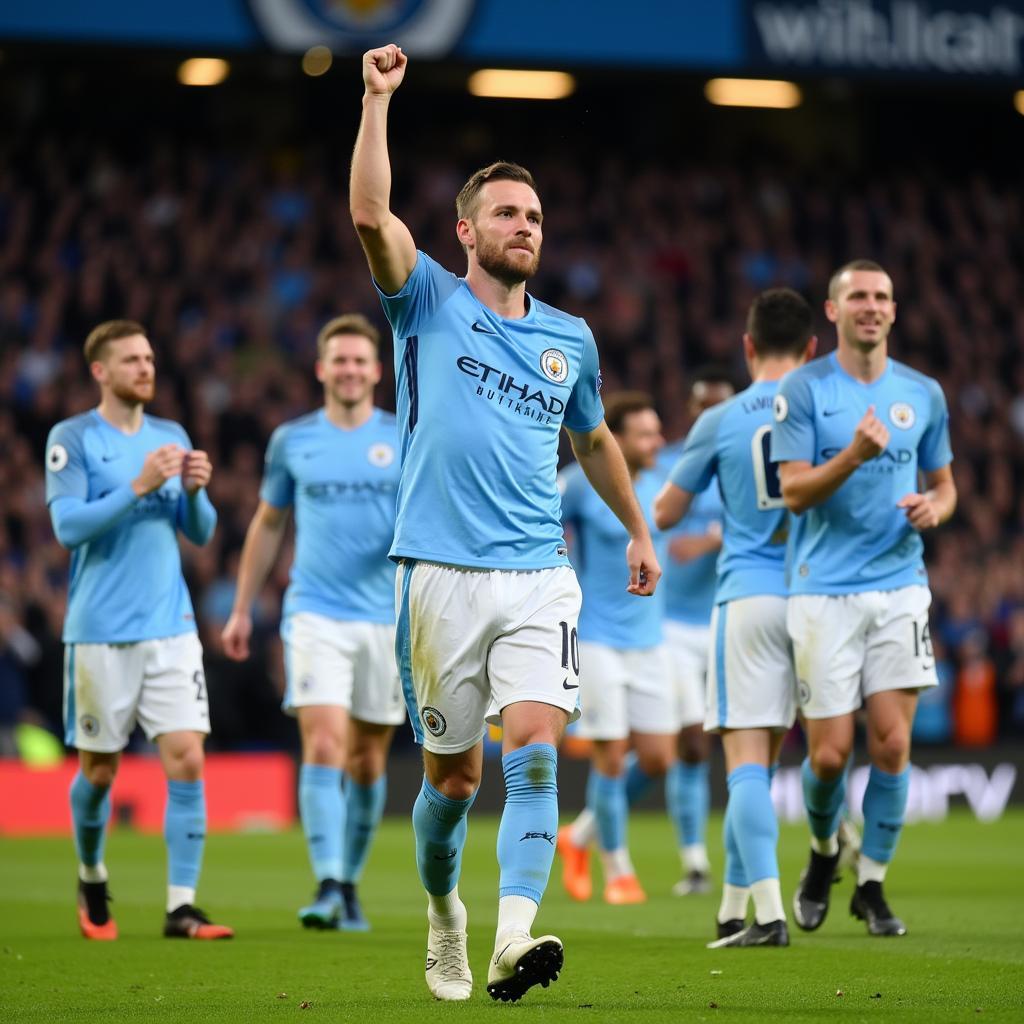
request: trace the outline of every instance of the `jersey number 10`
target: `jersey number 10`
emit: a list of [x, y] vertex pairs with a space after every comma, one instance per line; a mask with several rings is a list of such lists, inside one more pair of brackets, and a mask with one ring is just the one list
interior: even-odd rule
[[769, 510], [785, 508], [785, 504], [783, 500], [777, 462], [773, 462], [770, 457], [771, 424], [765, 424], [753, 434], [751, 450], [758, 510]]

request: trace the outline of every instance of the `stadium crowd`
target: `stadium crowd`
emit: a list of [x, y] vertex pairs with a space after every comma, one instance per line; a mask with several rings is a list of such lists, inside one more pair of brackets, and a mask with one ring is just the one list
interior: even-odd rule
[[[317, 406], [322, 397], [312, 372], [317, 330], [333, 314], [359, 309], [386, 327], [347, 213], [343, 165], [317, 151], [231, 154], [161, 148], [124, 158], [52, 139], [0, 162], [0, 745], [0, 755], [10, 752], [10, 727], [19, 720], [37, 721], [60, 734], [63, 618], [68, 559], [53, 537], [44, 502], [43, 458], [46, 433], [55, 422], [96, 404], [80, 346], [91, 327], [105, 319], [127, 317], [146, 324], [158, 358], [157, 396], [150, 411], [185, 423], [195, 446], [209, 450], [215, 467], [209, 493], [221, 516], [215, 540], [204, 549], [182, 545], [207, 657], [214, 748], [294, 743], [293, 728], [276, 710], [283, 684], [277, 625], [287, 570], [279, 570], [256, 614], [263, 654], [241, 667], [221, 657], [218, 634], [230, 611], [239, 549], [257, 502], [264, 445], [276, 424]], [[953, 522], [930, 538], [928, 558], [935, 600], [931, 625], [943, 686], [922, 708], [920, 739], [978, 744], [1024, 732], [1024, 364], [1024, 279], [1024, 204], [1018, 188], [977, 177], [954, 184], [883, 169], [853, 183], [777, 165], [631, 164], [610, 156], [590, 166], [524, 157], [539, 181], [547, 219], [555, 226], [531, 292], [587, 318], [599, 342], [606, 393], [628, 386], [655, 395], [670, 439], [689, 427], [683, 400], [689, 373], [707, 362], [731, 364], [741, 382], [746, 372], [737, 360], [745, 310], [757, 291], [786, 284], [804, 293], [820, 312], [831, 270], [853, 256], [876, 258], [893, 276], [899, 308], [892, 349], [896, 357], [940, 380], [949, 399], [959, 507]], [[465, 264], [453, 231], [452, 198], [470, 167], [428, 153], [402, 163], [416, 172], [395, 182], [395, 204], [422, 247], [453, 270]], [[377, 401], [393, 409], [393, 374], [387, 365]], [[819, 311], [822, 350], [832, 349], [835, 336]]]

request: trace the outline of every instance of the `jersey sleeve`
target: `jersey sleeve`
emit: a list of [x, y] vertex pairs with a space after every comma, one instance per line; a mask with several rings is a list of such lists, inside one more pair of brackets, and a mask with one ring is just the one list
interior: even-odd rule
[[567, 404], [563, 422], [566, 427], [578, 433], [587, 433], [597, 428], [604, 418], [604, 409], [600, 394], [601, 381], [597, 345], [589, 326], [583, 322], [584, 344], [579, 373]]
[[701, 493], [709, 486], [717, 471], [717, 436], [722, 410], [710, 409], [701, 414], [686, 439], [679, 459], [669, 474], [669, 481], [679, 488], [691, 494]]
[[918, 464], [923, 471], [930, 472], [947, 466], [953, 459], [949, 433], [949, 415], [946, 400], [941, 388], [936, 382], [931, 382], [931, 397], [929, 422], [918, 446]]
[[816, 450], [815, 437], [814, 401], [809, 383], [804, 375], [796, 371], [783, 377], [774, 400], [770, 458], [772, 462], [800, 461], [814, 464]]
[[73, 423], [65, 421], [54, 426], [49, 433], [46, 448], [46, 498], [47, 506], [60, 497], [88, 498], [88, 477], [82, 433]]
[[388, 295], [374, 282], [386, 316], [396, 337], [404, 339], [416, 334], [438, 308], [459, 286], [459, 278], [442, 267], [422, 251], [417, 251], [417, 261], [408, 279], [397, 293]]
[[294, 479], [287, 465], [286, 440], [287, 430], [283, 427], [278, 427], [272, 435], [265, 456], [264, 474], [260, 492], [260, 499], [279, 509], [290, 507], [294, 500]]

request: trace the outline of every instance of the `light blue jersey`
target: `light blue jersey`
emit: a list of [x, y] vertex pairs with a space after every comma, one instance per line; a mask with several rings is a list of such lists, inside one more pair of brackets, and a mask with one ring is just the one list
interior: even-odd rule
[[261, 498], [276, 508], [295, 507], [296, 545], [284, 607], [285, 616], [300, 612], [312, 612], [339, 620], [394, 623], [395, 565], [387, 558], [394, 534], [395, 506], [399, 475], [397, 423], [394, 416], [376, 408], [367, 422], [351, 431], [333, 425], [323, 409], [279, 426], [268, 444]]
[[857, 425], [871, 405], [890, 432], [889, 446], [876, 458], [863, 464], [824, 502], [795, 517], [789, 582], [791, 593], [837, 594], [892, 589], [927, 582], [921, 538], [896, 504], [903, 496], [918, 490], [918, 471], [935, 471], [952, 462], [946, 401], [937, 382], [889, 358], [881, 378], [868, 385], [845, 373], [834, 352], [788, 374], [780, 384], [770, 451], [775, 462], [802, 461], [817, 465], [827, 462], [852, 442]]
[[786, 596], [785, 567], [789, 517], [782, 500], [777, 468], [768, 457], [773, 404], [778, 382], [759, 382], [701, 414], [686, 440], [682, 455], [669, 479], [681, 489], [696, 494], [706, 489], [716, 475], [724, 507], [723, 545], [718, 558], [718, 580], [715, 596], [716, 604], [758, 595]]
[[195, 543], [204, 545], [212, 535], [217, 517], [204, 489], [191, 498], [183, 491], [180, 476], [168, 480], [156, 491], [138, 499], [130, 484], [140, 473], [147, 454], [171, 442], [189, 450], [192, 444], [183, 428], [174, 422], [146, 415], [137, 434], [124, 434], [93, 410], [56, 424], [48, 434], [46, 462], [46, 499], [59, 543], [71, 550], [70, 582], [63, 636], [65, 643], [133, 643], [196, 631], [193, 607], [182, 573], [177, 531]]
[[[572, 464], [559, 475], [564, 522], [572, 531], [572, 563], [577, 573], [583, 597], [578, 629], [580, 639], [622, 649], [638, 649], [652, 647], [662, 642], [662, 620], [664, 613], [664, 592], [660, 586], [650, 598], [627, 593], [628, 571], [623, 555], [630, 538], [627, 530], [592, 487], [578, 464]], [[635, 482], [635, 492], [651, 531], [659, 561], [664, 565], [666, 536], [656, 530], [651, 519], [651, 508], [665, 478], [656, 469], [640, 473]]]
[[380, 295], [395, 336], [396, 387], [402, 451], [396, 531], [390, 555], [481, 568], [531, 570], [567, 564], [556, 481], [559, 430], [562, 425], [581, 433], [594, 430], [603, 420], [596, 344], [585, 322], [529, 297], [525, 317], [505, 320], [480, 303], [464, 281], [420, 252], [411, 276], [396, 296]]
[[[662, 563], [663, 575], [658, 588], [665, 590], [665, 613], [667, 618], [687, 625], [707, 626], [710, 621], [715, 598], [718, 552], [712, 552], [681, 564], [673, 559], [666, 546], [666, 557]], [[694, 496], [686, 515], [679, 524], [667, 533], [668, 544], [678, 536], [706, 536], [712, 524], [722, 524], [723, 508], [717, 480], [713, 480], [707, 488]], [[682, 454], [683, 442], [676, 442], [665, 447], [660, 454], [658, 464], [666, 477]]]

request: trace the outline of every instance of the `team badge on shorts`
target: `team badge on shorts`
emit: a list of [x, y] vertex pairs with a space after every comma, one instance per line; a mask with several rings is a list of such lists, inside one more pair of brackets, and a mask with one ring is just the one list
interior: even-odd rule
[[97, 736], [100, 730], [99, 720], [91, 714], [85, 714], [80, 717], [79, 721], [82, 731], [86, 736], [91, 737]]
[[891, 405], [889, 411], [889, 417], [894, 426], [904, 430], [909, 429], [914, 425], [916, 419], [916, 415], [912, 406], [903, 402], [896, 402]]
[[546, 377], [554, 383], [561, 383], [566, 380], [569, 373], [568, 362], [564, 353], [557, 349], [544, 350], [540, 360], [541, 369]]
[[446, 721], [442, 714], [436, 709], [427, 705], [421, 712], [421, 720], [428, 731], [434, 736], [441, 736], [446, 730], [447, 726]]
[[69, 458], [67, 450], [63, 445], [58, 443], [52, 445], [47, 452], [46, 461], [47, 468], [54, 472], [59, 472], [65, 468], [68, 463]]
[[378, 443], [371, 446], [367, 453], [368, 460], [373, 465], [380, 468], [385, 468], [393, 463], [395, 456], [395, 452], [392, 446], [385, 443]]
[[788, 417], [788, 401], [784, 395], [780, 394], [776, 394], [773, 400], [773, 413], [775, 421], [782, 422]]
[[798, 692], [798, 701], [801, 706], [805, 706], [810, 702], [811, 696], [811, 691], [809, 685], [803, 680], [798, 680], [797, 688]]

